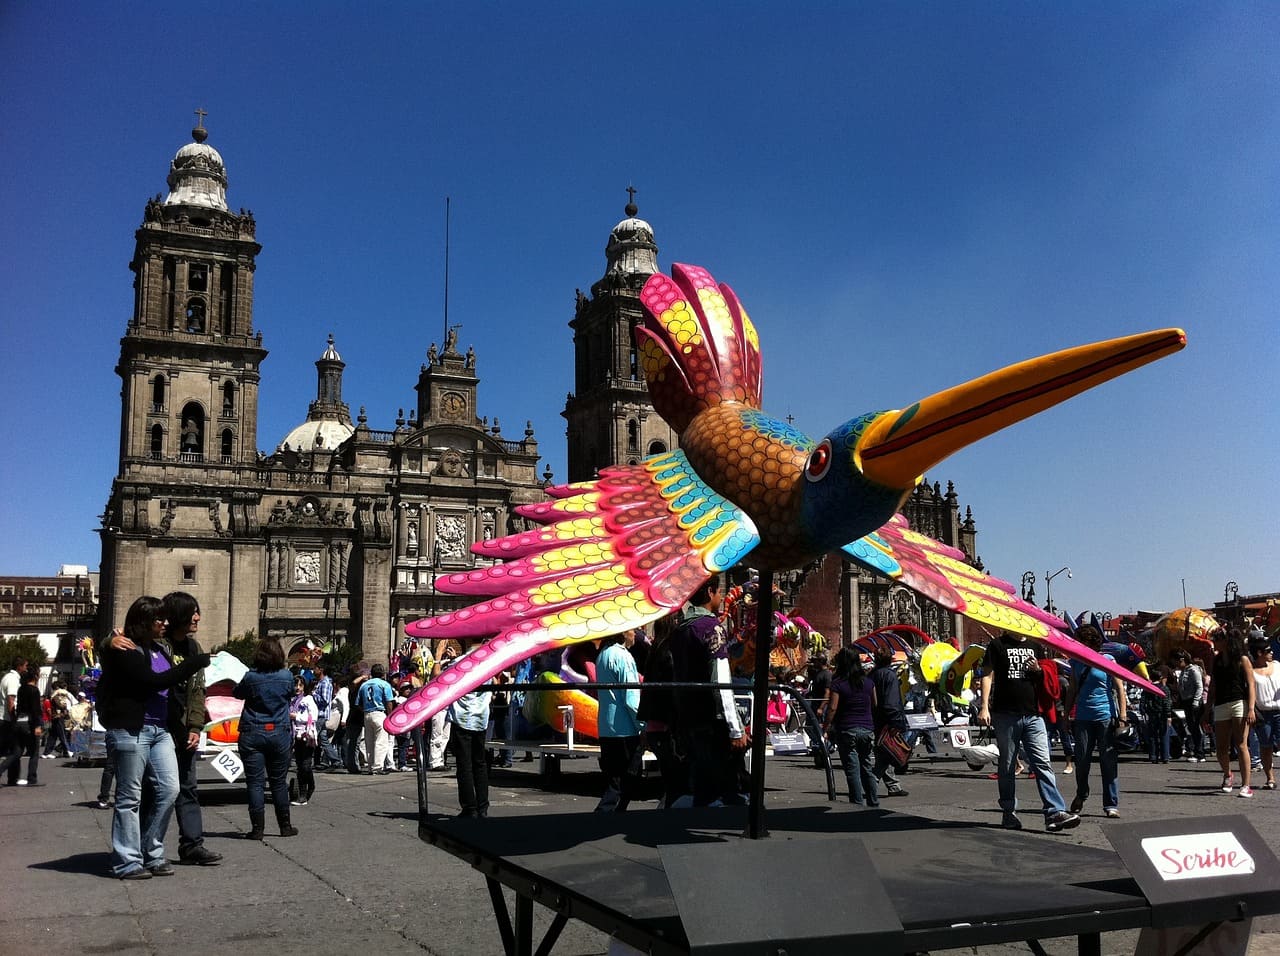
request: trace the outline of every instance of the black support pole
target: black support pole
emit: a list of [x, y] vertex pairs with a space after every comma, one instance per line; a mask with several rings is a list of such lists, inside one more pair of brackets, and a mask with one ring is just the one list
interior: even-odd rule
[[767, 737], [767, 715], [770, 652], [773, 627], [773, 573], [765, 570], [758, 576], [755, 661], [751, 731], [751, 751], [752, 755], [750, 804], [748, 810], [748, 824], [744, 836], [750, 839], [759, 839], [769, 836], [764, 821], [765, 746]]

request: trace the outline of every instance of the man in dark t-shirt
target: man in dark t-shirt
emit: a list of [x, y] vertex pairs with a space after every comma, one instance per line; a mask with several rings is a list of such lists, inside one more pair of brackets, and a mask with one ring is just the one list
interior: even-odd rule
[[1000, 637], [991, 641], [982, 664], [982, 701], [977, 722], [993, 726], [999, 753], [998, 776], [999, 805], [1003, 811], [1002, 824], [1006, 829], [1022, 829], [1017, 811], [1015, 766], [1019, 747], [1029, 763], [1041, 798], [1047, 831], [1058, 832], [1079, 826], [1079, 816], [1067, 811], [1051, 768], [1046, 727], [1039, 710], [1037, 691], [1042, 678], [1035, 647], [1026, 636], [1002, 632]]

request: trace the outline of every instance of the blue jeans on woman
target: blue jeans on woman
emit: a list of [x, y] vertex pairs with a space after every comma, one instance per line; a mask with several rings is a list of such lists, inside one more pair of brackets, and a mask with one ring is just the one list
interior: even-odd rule
[[271, 783], [273, 804], [277, 814], [288, 814], [290, 805], [287, 776], [292, 754], [292, 740], [288, 726], [281, 726], [272, 731], [253, 729], [246, 730], [242, 725], [238, 743], [239, 754], [245, 766], [249, 811], [251, 815], [263, 813], [265, 806], [265, 789], [268, 779]]
[[[179, 789], [178, 769], [173, 739], [165, 727], [144, 724], [137, 733], [118, 728], [105, 731], [108, 760], [115, 769], [115, 807], [112, 820], [112, 874], [120, 877], [143, 868], [153, 869], [165, 863], [165, 837]], [[143, 779], [147, 782], [147, 800], [143, 800]]]
[[1094, 752], [1097, 751], [1103, 787], [1103, 809], [1118, 809], [1118, 753], [1111, 739], [1110, 720], [1100, 720], [1088, 721], [1077, 719], [1075, 723], [1076, 747], [1076, 776], [1077, 792], [1072, 804], [1073, 811], [1083, 806], [1090, 794], [1089, 775]]
[[873, 757], [874, 735], [871, 729], [859, 727], [835, 731], [835, 740], [847, 783], [850, 801], [855, 804], [875, 807], [879, 806], [877, 779], [873, 770]]

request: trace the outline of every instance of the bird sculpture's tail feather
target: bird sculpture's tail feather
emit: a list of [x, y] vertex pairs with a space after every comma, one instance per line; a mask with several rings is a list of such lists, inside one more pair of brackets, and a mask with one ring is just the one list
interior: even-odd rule
[[503, 562], [440, 576], [435, 583], [437, 591], [483, 599], [467, 606], [405, 625], [406, 635], [416, 639], [482, 640], [386, 718], [388, 731], [398, 734], [410, 730], [504, 669], [538, 653], [640, 627], [678, 610], [708, 576], [733, 566], [755, 547], [760, 537], [750, 517], [715, 492], [694, 473], [683, 452], [676, 449], [639, 465], [606, 467], [597, 481], [549, 488], [550, 501], [518, 506], [517, 514], [541, 527], [474, 544], [471, 551], [483, 558]]
[[649, 277], [641, 293], [641, 301], [649, 313], [635, 330], [641, 362], [656, 412], [679, 434], [701, 410], [727, 401], [736, 401], [758, 409], [761, 402], [761, 357], [757, 332], [732, 290], [726, 285], [718, 285], [708, 271], [696, 266], [673, 264], [671, 277], [658, 273]]

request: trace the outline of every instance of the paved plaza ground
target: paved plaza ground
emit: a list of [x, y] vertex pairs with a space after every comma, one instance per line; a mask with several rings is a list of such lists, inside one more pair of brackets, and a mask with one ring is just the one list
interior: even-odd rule
[[[137, 882], [115, 881], [107, 871], [111, 812], [95, 808], [99, 771], [58, 759], [40, 762], [41, 788], [0, 788], [0, 953], [139, 954], [323, 953], [328, 954], [496, 954], [502, 952], [484, 880], [473, 868], [417, 839], [415, 777], [410, 773], [383, 776], [319, 775], [314, 802], [292, 812], [300, 836], [284, 840], [269, 834], [264, 843], [248, 842], [243, 787], [223, 784], [207, 768], [202, 780], [207, 844], [226, 856], [220, 867], [177, 867], [176, 877]], [[1280, 856], [1280, 791], [1259, 791], [1252, 801], [1221, 794], [1216, 763], [1153, 765], [1138, 757], [1125, 757], [1120, 768], [1124, 819], [1184, 817], [1244, 813]], [[904, 779], [909, 797], [882, 801], [882, 812], [905, 812], [935, 820], [999, 827], [995, 782], [946, 754], [935, 760], [921, 759]], [[493, 773], [492, 815], [525, 817], [536, 828], [540, 815], [592, 811], [601, 779], [589, 761], [572, 761], [555, 783], [539, 779], [536, 762]], [[769, 761], [767, 807], [825, 804], [825, 778], [805, 757], [778, 757]], [[1038, 813], [1025, 809], [1022, 839], [1108, 847], [1096, 779], [1081, 827], [1060, 836], [1043, 833]], [[606, 954], [610, 941], [594, 929], [571, 921], [553, 952], [562, 956]], [[1280, 917], [1256, 919], [1250, 954], [1280, 954]], [[447, 814], [458, 809], [453, 774], [430, 774], [431, 809]], [[840, 897], [822, 883], [819, 858], [811, 897], [816, 919]], [[1104, 936], [1103, 953], [1133, 953], [1136, 932]], [[1025, 806], [1037, 806], [1034, 783], [1023, 778], [1018, 789]], [[1075, 952], [1075, 939], [1045, 941], [1050, 954]], [[981, 894], [982, 887], [955, 873], [956, 893]], [[1074, 796], [1074, 778], [1058, 776], [1067, 800]], [[1025, 947], [995, 947], [983, 953], [1029, 952]], [[176, 859], [176, 823], [169, 833], [170, 858]], [[538, 909], [536, 937], [551, 918]], [[656, 798], [632, 813], [655, 813]], [[841, 801], [834, 812], [865, 812]]]

